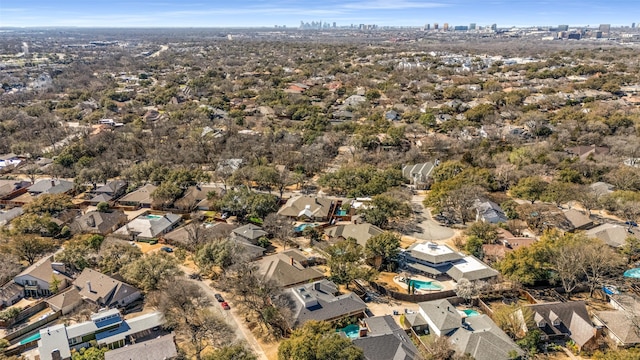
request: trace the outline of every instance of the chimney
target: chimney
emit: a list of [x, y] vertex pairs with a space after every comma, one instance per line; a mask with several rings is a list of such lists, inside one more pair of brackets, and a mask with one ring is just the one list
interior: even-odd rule
[[51, 182], [51, 187], [55, 187], [55, 180], [52, 179]]
[[367, 327], [363, 327], [361, 326], [359, 330], [359, 337], [366, 337], [368, 332], [368, 328]]
[[290, 265], [293, 266], [294, 264], [294, 260], [291, 256], [290, 258]]
[[51, 359], [54, 360], [62, 360], [62, 357], [59, 350], [57, 349], [56, 349], [51, 352]]
[[319, 291], [320, 289], [320, 282], [315, 282], [313, 286], [314, 288], [314, 290]]
[[92, 290], [90, 281], [87, 281], [86, 283], [86, 287], [89, 292], [93, 292]]

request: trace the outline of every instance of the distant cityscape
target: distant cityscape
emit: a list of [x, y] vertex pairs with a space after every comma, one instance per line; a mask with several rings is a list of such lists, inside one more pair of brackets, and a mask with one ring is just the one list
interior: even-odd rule
[[[426, 23], [423, 27], [409, 26], [383, 26], [375, 24], [359, 24], [339, 25], [335, 22], [325, 22], [321, 20], [308, 22], [300, 21], [299, 30], [322, 30], [341, 29], [369, 31], [374, 30], [407, 29], [440, 32], [504, 33], [516, 30], [532, 33], [539, 32], [547, 32], [552, 33], [551, 38], [575, 40], [586, 38], [598, 39], [611, 37], [612, 29], [621, 30], [631, 30], [631, 33], [620, 35], [629, 38], [638, 37], [638, 34], [634, 34], [638, 29], [637, 24], [634, 22], [627, 26], [614, 27], [610, 24], [600, 24], [597, 26], [572, 26], [565, 24], [554, 26], [550, 26], [506, 27], [500, 28], [495, 23], [483, 26], [476, 23], [471, 23], [468, 25], [451, 25], [446, 22], [441, 24], [437, 22], [431, 23]], [[275, 28], [286, 29], [287, 25], [275, 25]]]

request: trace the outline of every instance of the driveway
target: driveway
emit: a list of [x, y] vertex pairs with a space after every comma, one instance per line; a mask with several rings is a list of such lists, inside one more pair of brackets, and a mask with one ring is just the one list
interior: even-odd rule
[[[187, 278], [186, 280], [198, 285], [210, 299], [212, 302], [212, 308], [216, 311], [221, 314], [221, 316], [230, 326], [235, 332], [237, 339], [247, 344], [250, 349], [255, 353], [259, 360], [268, 360], [264, 352], [255, 338], [237, 317], [237, 316], [234, 312], [232, 302], [228, 300], [226, 294], [222, 294], [225, 299], [231, 306], [233, 310], [223, 310], [218, 301], [217, 301], [213, 295], [220, 292], [214, 289], [209, 285], [210, 281], [206, 280], [199, 281]], [[193, 271], [183, 266], [182, 269], [187, 274]]]
[[434, 241], [451, 239], [455, 235], [455, 231], [453, 229], [440, 225], [439, 223], [432, 219], [430, 209], [424, 207], [423, 205], [424, 195], [413, 195], [411, 201], [412, 206], [416, 211], [418, 218], [422, 220], [416, 224], [421, 231], [415, 232], [407, 235], [415, 238], [419, 240]]

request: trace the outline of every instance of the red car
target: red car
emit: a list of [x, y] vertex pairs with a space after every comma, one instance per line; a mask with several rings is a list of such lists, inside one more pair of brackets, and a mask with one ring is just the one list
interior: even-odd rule
[[226, 302], [222, 302], [221, 305], [224, 310], [230, 310], [230, 307], [228, 303]]

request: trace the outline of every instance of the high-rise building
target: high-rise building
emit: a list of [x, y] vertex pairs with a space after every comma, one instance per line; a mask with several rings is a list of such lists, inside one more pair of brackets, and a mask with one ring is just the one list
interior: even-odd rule
[[631, 27], [635, 29], [636, 28], [636, 24], [634, 21], [631, 26]]
[[497, 31], [497, 24], [492, 24], [490, 28], [491, 28], [492, 31]]
[[569, 26], [567, 25], [558, 25], [557, 30], [560, 32], [564, 31], [568, 31]]
[[611, 25], [609, 24], [600, 24], [599, 27], [599, 31], [603, 32], [604, 35], [604, 33], [609, 34], [610, 32]]
[[434, 30], [438, 30], [439, 28], [439, 24], [438, 23], [434, 23]]
[[333, 22], [333, 28], [336, 28], [337, 27], [337, 23], [335, 22]]
[[469, 26], [469, 30], [476, 30], [476, 23], [471, 23]]
[[425, 26], [425, 30], [430, 30], [431, 26], [428, 22]]
[[448, 23], [444, 23], [443, 25], [443, 29], [444, 31], [448, 31], [449, 27], [449, 24]]

